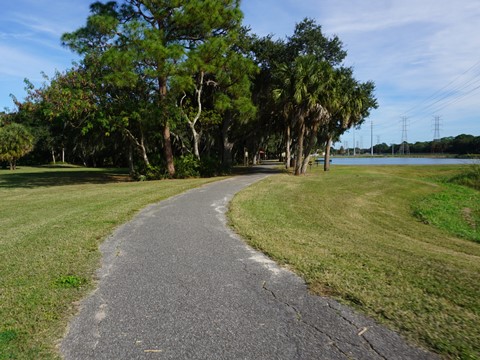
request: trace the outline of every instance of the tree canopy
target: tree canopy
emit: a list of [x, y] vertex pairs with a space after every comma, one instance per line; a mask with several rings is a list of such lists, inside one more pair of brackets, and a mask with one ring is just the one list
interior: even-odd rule
[[354, 78], [353, 70], [342, 65], [347, 53], [337, 36], [326, 36], [314, 20], [306, 18], [297, 24], [292, 35], [284, 39], [275, 39], [271, 36], [259, 37], [241, 25], [243, 16], [237, 0], [198, 0], [176, 1], [123, 0], [93, 3], [84, 26], [62, 36], [62, 43], [81, 56], [81, 60], [65, 72], [57, 73], [37, 89], [28, 83], [29, 95], [24, 102], [16, 102], [17, 108], [13, 118], [31, 128], [36, 138], [35, 160], [54, 160], [61, 154], [61, 160], [93, 166], [128, 166], [133, 174], [140, 177], [155, 178], [191, 176], [188, 166], [197, 169], [193, 173], [213, 174], [225, 171], [234, 163], [243, 161], [245, 153], [254, 164], [263, 153], [283, 157], [288, 168], [293, 158], [297, 175], [305, 173], [310, 154], [318, 148], [329, 149], [332, 142], [351, 126], [359, 126], [376, 105], [373, 82], [361, 83]]
[[14, 122], [0, 127], [0, 161], [7, 161], [10, 165], [10, 170], [15, 170], [17, 160], [29, 153], [33, 148], [33, 137], [26, 127], [20, 124]]

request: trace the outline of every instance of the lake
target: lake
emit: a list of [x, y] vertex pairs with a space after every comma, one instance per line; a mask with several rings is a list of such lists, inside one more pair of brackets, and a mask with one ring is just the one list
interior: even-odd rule
[[332, 157], [331, 165], [403, 165], [466, 165], [476, 163], [480, 163], [480, 159], [465, 159], [443, 158], [427, 158], [391, 157]]

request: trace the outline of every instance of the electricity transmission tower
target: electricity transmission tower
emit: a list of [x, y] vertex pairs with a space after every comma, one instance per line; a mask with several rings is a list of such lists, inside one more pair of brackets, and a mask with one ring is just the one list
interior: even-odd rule
[[402, 140], [399, 151], [399, 154], [403, 155], [408, 154], [410, 154], [410, 152], [407, 135], [407, 128], [408, 124], [407, 122], [408, 118], [404, 116], [403, 118], [402, 116]]
[[441, 117], [439, 116], [435, 116], [434, 119], [434, 135], [433, 140], [435, 141], [439, 141], [440, 139], [440, 123]]

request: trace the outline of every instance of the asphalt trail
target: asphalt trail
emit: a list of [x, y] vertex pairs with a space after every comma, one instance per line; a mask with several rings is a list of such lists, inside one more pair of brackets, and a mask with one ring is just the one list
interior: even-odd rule
[[64, 359], [369, 359], [435, 359], [435, 355], [407, 345], [397, 334], [378, 325], [373, 321], [330, 299], [310, 295], [301, 279], [250, 248], [226, 226], [225, 213], [230, 199], [241, 189], [267, 176], [267, 170], [210, 184], [148, 207], [139, 213], [133, 220], [119, 228], [102, 246], [103, 266], [98, 272], [99, 284], [98, 289], [82, 302], [79, 313], [70, 324], [68, 333], [59, 346]]

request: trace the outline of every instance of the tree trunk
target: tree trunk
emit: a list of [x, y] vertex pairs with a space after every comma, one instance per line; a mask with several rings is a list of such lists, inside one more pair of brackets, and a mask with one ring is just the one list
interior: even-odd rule
[[201, 135], [196, 131], [194, 123], [189, 122], [189, 125], [191, 129], [193, 137], [193, 152], [196, 158], [200, 160], [199, 146]]
[[192, 132], [193, 140], [193, 150], [195, 156], [200, 160], [199, 145], [201, 135], [201, 131], [197, 132], [195, 128], [196, 123], [198, 122], [202, 113], [202, 104], [201, 99], [203, 88], [204, 82], [204, 78], [205, 74], [204, 71], [200, 71], [199, 86], [195, 85], [195, 91], [197, 107], [197, 112], [193, 119], [190, 120], [188, 116], [183, 110], [183, 101], [186, 97], [186, 93], [182, 98], [180, 102], [180, 108], [183, 114], [187, 121]]
[[325, 153], [324, 162], [324, 171], [329, 171], [330, 169], [330, 153], [332, 142], [332, 138], [330, 135], [326, 143]]
[[304, 156], [302, 164], [302, 173], [305, 174], [310, 160], [310, 154], [317, 141], [317, 135], [320, 124], [320, 122], [319, 121], [315, 121], [309, 133], [308, 139], [308, 143], [304, 151]]
[[290, 125], [287, 125], [286, 132], [286, 142], [285, 146], [286, 146], [285, 152], [286, 156], [286, 167], [287, 171], [290, 167], [291, 163], [291, 129]]
[[310, 155], [306, 155], [306, 157], [305, 155], [302, 162], [302, 166], [301, 170], [302, 174], [306, 174], [308, 166], [310, 159]]
[[173, 177], [175, 174], [175, 170], [173, 153], [172, 148], [170, 132], [170, 128], [167, 120], [164, 125], [163, 131], [164, 147], [164, 153], [167, 164], [167, 170], [170, 177]]
[[295, 173], [293, 173], [297, 176], [302, 174], [301, 170], [302, 170], [303, 147], [304, 141], [305, 128], [305, 124], [303, 119], [299, 119], [298, 122], [298, 140], [296, 152], [295, 167]]
[[143, 159], [146, 166], [148, 166], [150, 165], [146, 149], [144, 142], [144, 138], [143, 131], [139, 131], [141, 132], [141, 136], [139, 146], [141, 153]]
[[[163, 128], [164, 152], [165, 159], [167, 163], [167, 170], [170, 177], [174, 177], [175, 173], [174, 158], [173, 154], [171, 138], [170, 129], [168, 121], [168, 117], [164, 121]], [[159, 91], [159, 102], [160, 108], [163, 103], [165, 98], [167, 95], [167, 79], [160, 77], [158, 80], [160, 86]]]
[[133, 151], [133, 146], [131, 143], [129, 146], [128, 156], [128, 160], [130, 176], [134, 174], [134, 168]]
[[224, 120], [222, 126], [222, 141], [223, 145], [222, 164], [225, 166], [230, 167], [232, 164], [232, 152], [234, 144], [234, 143], [230, 142], [228, 134], [232, 123], [231, 114], [227, 114], [227, 115]]
[[62, 163], [65, 163], [65, 149], [63, 145], [62, 148]]
[[56, 160], [55, 153], [54, 149], [52, 147], [51, 155], [52, 153], [52, 160], [54, 165], [56, 164]]

